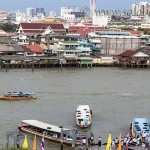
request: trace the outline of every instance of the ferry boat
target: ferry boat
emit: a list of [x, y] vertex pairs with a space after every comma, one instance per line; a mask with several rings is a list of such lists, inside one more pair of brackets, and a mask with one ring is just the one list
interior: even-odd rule
[[[60, 143], [62, 142], [61, 135], [61, 129], [63, 128], [63, 130], [68, 130], [68, 129], [61, 127], [63, 126], [57, 126], [49, 124], [36, 120], [22, 120], [21, 124], [18, 125], [18, 129], [22, 132], [23, 132], [35, 135], [42, 137], [44, 136], [44, 138], [52, 141]], [[70, 145], [72, 145], [72, 140], [71, 136], [66, 134], [67, 135], [63, 135], [63, 144]]]
[[79, 127], [84, 128], [85, 128], [89, 127], [92, 123], [92, 111], [90, 109], [89, 105], [80, 105], [77, 107], [76, 116], [76, 123]]
[[149, 136], [150, 134], [150, 130], [149, 123], [147, 118], [134, 118], [132, 123], [131, 124], [131, 128], [130, 126], [132, 136], [135, 137], [138, 135], [143, 133], [147, 136]]
[[27, 100], [36, 99], [36, 97], [35, 97], [33, 92], [4, 92], [4, 94], [2, 95], [0, 95], [0, 99], [5, 100], [13, 100], [11, 101], [16, 100]]

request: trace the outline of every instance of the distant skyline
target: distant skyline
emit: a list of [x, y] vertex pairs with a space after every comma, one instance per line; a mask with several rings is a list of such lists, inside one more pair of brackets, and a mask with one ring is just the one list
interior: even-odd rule
[[[50, 11], [56, 11], [57, 15], [61, 14], [60, 13], [60, 7], [67, 6], [75, 6], [79, 7], [79, 9], [84, 6], [90, 7], [89, 6], [90, 0], [81, 0], [83, 1], [75, 0], [0, 0], [0, 11], [18, 10], [22, 11], [20, 12], [25, 12], [26, 10], [26, 8], [31, 7], [35, 8], [38, 7], [43, 7], [45, 10], [47, 15], [48, 15]], [[137, 3], [142, 1], [140, 0], [107, 0], [101, 1], [103, 0], [97, 0], [96, 4], [97, 10], [100, 9], [115, 9], [120, 10], [127, 9], [131, 9], [131, 5], [134, 3]], [[150, 1], [146, 1], [146, 2], [150, 2]]]

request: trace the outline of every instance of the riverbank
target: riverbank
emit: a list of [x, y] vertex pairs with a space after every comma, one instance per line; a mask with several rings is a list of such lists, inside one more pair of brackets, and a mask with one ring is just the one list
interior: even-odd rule
[[118, 68], [129, 69], [127, 68], [131, 69], [129, 68], [138, 69], [149, 69], [150, 67], [149, 65], [130, 65], [114, 64], [91, 64], [93, 65], [89, 64], [81, 64], [83, 65], [77, 64], [1, 64], [0, 67], [2, 69], [7, 69], [5, 70], [12, 69], [31, 69], [33, 70], [37, 68], [62, 68], [60, 69], [65, 68], [73, 67], [76, 68], [84, 68], [89, 67], [87, 68], [98, 67], [113, 67]]

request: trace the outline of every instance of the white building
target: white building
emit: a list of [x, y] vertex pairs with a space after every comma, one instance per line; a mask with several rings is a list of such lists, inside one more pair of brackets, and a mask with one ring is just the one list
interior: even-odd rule
[[111, 21], [111, 17], [106, 15], [100, 14], [98, 14], [94, 13], [93, 18], [93, 25], [97, 25], [102, 27], [106, 27], [109, 22]]
[[75, 14], [65, 14], [63, 18], [65, 20], [69, 22], [74, 22], [75, 20]]
[[145, 16], [149, 14], [150, 10], [150, 3], [146, 2], [139, 2], [141, 3], [132, 4], [132, 15], [137, 16]]
[[64, 17], [64, 15], [73, 13], [78, 12], [78, 7], [74, 6], [68, 6], [66, 7], [61, 7], [61, 17]]
[[92, 17], [96, 9], [96, 0], [90, 0], [90, 16]]
[[26, 8], [26, 16], [29, 17], [34, 17], [35, 15], [35, 8]]
[[53, 18], [57, 16], [56, 12], [54, 11], [50, 11], [49, 16], [51, 18]]

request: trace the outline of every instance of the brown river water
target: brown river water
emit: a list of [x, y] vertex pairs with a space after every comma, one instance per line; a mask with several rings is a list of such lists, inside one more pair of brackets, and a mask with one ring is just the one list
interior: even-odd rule
[[[134, 117], [145, 117], [150, 119], [150, 69], [133, 69], [111, 68], [100, 68], [63, 68], [62, 70], [59, 68], [35, 69], [33, 73], [31, 69], [12, 69], [7, 72], [4, 69], [0, 70], [0, 93], [7, 91], [27, 91], [34, 92], [38, 98], [36, 100], [24, 101], [8, 101], [0, 100], [0, 147], [6, 147], [6, 131], [12, 131], [16, 129], [21, 120], [36, 119], [48, 123], [56, 125], [61, 125], [68, 129], [77, 128], [75, 121], [75, 115], [76, 107], [81, 104], [85, 104], [89, 105], [93, 112], [93, 122], [90, 128], [85, 130], [94, 133], [95, 142], [100, 135], [102, 138], [102, 143], [107, 141], [108, 133], [112, 132], [112, 138], [118, 138], [120, 131], [124, 137], [129, 131], [129, 127], [131, 122]], [[45, 140], [46, 148], [55, 150], [60, 149], [60, 144], [51, 142]], [[33, 136], [29, 135], [28, 139], [29, 144], [32, 148]], [[37, 143], [38, 149], [40, 149], [41, 138], [38, 138]], [[72, 149], [67, 147], [64, 149]]]

